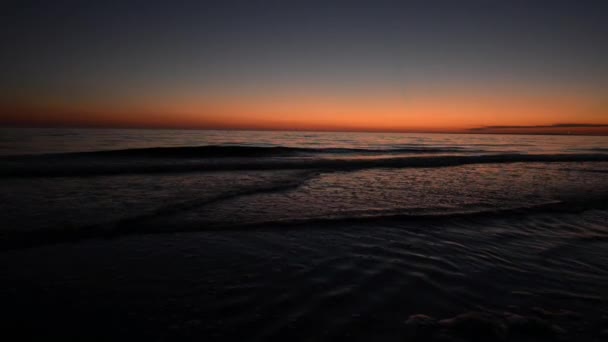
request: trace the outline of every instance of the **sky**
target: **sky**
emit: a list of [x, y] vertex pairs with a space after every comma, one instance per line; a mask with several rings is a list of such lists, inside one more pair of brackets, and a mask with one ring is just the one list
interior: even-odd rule
[[225, 0], [221, 1], [22, 1], [9, 1], [1, 13], [0, 98], [0, 125], [222, 129], [266, 129], [500, 133], [529, 132], [608, 134], [608, 1], [563, 0], [409, 1], [288, 1]]

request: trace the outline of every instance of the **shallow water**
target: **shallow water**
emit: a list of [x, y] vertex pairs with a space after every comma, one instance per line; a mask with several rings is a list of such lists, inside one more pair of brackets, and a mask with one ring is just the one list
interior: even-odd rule
[[[608, 305], [608, 137], [254, 132], [165, 131], [154, 136], [155, 131], [37, 130], [13, 130], [1, 137], [4, 157], [0, 158], [0, 222], [0, 257], [3, 309], [12, 316], [11, 325], [42, 335], [108, 340], [117, 335], [156, 340], [190, 339], [225, 340], [232, 337], [250, 340], [403, 340], [407, 334], [404, 324], [409, 315], [421, 313], [441, 318], [472, 311], [497, 314], [507, 311], [522, 314], [564, 310], [575, 312], [579, 319], [562, 322], [557, 338], [600, 338]], [[116, 149], [112, 152], [74, 153]]]

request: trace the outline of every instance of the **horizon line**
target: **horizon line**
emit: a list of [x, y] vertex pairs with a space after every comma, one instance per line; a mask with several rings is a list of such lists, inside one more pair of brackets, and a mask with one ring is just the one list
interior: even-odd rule
[[[602, 133], [559, 132], [511, 132], [483, 131], [485, 127], [469, 128], [451, 131], [445, 130], [392, 130], [338, 129], [299, 129], [295, 128], [291, 129], [285, 128], [234, 128], [210, 127], [206, 128], [200, 127], [161, 127], [139, 126], [105, 126], [83, 125], [40, 125], [4, 124], [0, 124], [0, 128], [17, 129], [74, 129], [127, 130], [173, 130], [196, 131], [241, 131], [248, 132], [252, 131], [267, 132], [303, 132], [326, 133], [367, 133], [412, 134], [448, 134], [471, 135], [535, 135], [558, 136], [608, 136], [608, 132]], [[565, 128], [553, 125], [535, 126], [537, 128]], [[518, 128], [532, 128], [532, 126], [509, 126], [513, 129]], [[608, 124], [603, 124], [599, 127], [607, 127]], [[585, 128], [580, 126], [574, 128]]]

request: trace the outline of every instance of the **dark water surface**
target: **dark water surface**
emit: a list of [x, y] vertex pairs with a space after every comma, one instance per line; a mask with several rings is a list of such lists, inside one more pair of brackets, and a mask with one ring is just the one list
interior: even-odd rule
[[[0, 269], [2, 311], [8, 323], [22, 334], [92, 340], [142, 339], [157, 340], [326, 340], [389, 341], [446, 339], [475, 340], [462, 329], [496, 340], [603, 340], [608, 326], [608, 137], [277, 132], [1, 129], [0, 134]], [[446, 318], [469, 313], [457, 319], [438, 322], [431, 319], [422, 334], [415, 314]]]

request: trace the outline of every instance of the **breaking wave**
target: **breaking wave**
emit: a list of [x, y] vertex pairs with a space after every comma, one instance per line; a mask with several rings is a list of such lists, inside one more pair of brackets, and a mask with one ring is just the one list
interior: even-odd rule
[[392, 149], [295, 148], [287, 147], [218, 146], [134, 149], [46, 155], [13, 156], [0, 158], [0, 177], [35, 177], [86, 176], [124, 174], [137, 174], [219, 171], [262, 170], [298, 170], [317, 169], [327, 171], [346, 171], [373, 168], [446, 167], [473, 164], [496, 164], [540, 162], [544, 163], [559, 162], [608, 162], [608, 154], [600, 153], [568, 154], [522, 154], [514, 153], [484, 154], [460, 148], [430, 147], [412, 147]]
[[198, 208], [203, 209], [208, 205], [244, 196], [274, 192], [282, 192], [299, 187], [315, 174], [305, 175], [298, 181], [279, 182], [273, 185], [227, 193], [209, 199], [170, 204], [155, 211], [103, 224], [67, 228], [32, 230], [34, 231], [6, 230], [0, 232], [0, 250], [6, 250], [98, 238], [113, 238], [132, 235], [214, 231], [254, 231], [339, 229], [355, 225], [387, 226], [401, 226], [411, 229], [407, 224], [429, 224], [467, 225], [473, 222], [481, 222], [487, 220], [508, 220], [525, 217], [531, 218], [537, 215], [570, 214], [578, 214], [592, 210], [608, 210], [608, 197], [602, 196], [556, 201], [526, 206], [486, 210], [415, 213], [382, 213], [314, 218], [246, 222], [239, 224], [208, 222], [204, 220], [186, 223], [168, 223], [162, 219]]

